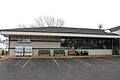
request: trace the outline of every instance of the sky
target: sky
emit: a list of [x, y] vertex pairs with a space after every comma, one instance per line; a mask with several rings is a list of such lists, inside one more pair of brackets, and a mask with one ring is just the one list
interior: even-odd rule
[[64, 19], [65, 23], [64, 27], [65, 26], [70, 27], [87, 28], [93, 28], [97, 29], [99, 24], [103, 24], [103, 28], [106, 29], [107, 29], [118, 26], [120, 25], [120, 4], [120, 0], [0, 0], [0, 29], [16, 28], [19, 24], [24, 24], [28, 26], [35, 23], [35, 18], [39, 17], [40, 16], [52, 16], [57, 18], [61, 18]]

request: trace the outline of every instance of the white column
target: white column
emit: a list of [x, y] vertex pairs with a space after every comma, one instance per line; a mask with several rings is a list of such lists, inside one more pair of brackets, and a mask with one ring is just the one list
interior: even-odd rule
[[54, 54], [54, 52], [51, 48], [50, 52], [50, 56], [53, 56]]
[[65, 56], [68, 56], [68, 50], [65, 50]]

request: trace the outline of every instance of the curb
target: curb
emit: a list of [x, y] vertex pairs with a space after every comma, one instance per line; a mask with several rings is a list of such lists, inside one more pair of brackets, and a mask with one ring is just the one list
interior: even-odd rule
[[5, 60], [9, 58], [8, 56], [0, 56], [0, 61], [1, 61]]
[[20, 59], [24, 58], [22, 59], [29, 58], [109, 58], [113, 57], [116, 58], [114, 57], [119, 58], [120, 56], [120, 55], [108, 55], [110, 56], [106, 55], [108, 56], [37, 56], [25, 57], [21, 57], [11, 56], [7, 58], [22, 58]]
[[1, 61], [8, 59], [9, 58], [0, 58], [0, 62]]

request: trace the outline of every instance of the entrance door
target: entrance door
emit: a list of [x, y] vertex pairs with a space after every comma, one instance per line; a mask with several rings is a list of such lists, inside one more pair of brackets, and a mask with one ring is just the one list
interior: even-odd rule
[[112, 51], [112, 55], [119, 55], [119, 49], [117, 48], [113, 48]]
[[24, 56], [32, 56], [32, 47], [24, 47]]
[[21, 46], [17, 47], [16, 48], [15, 50], [16, 54], [14, 55], [19, 56], [23, 56], [23, 51], [24, 53], [23, 47], [19, 47]]
[[119, 50], [118, 46], [119, 44], [118, 39], [113, 39], [112, 42], [112, 55], [119, 55]]
[[15, 50], [16, 54], [14, 55], [19, 56], [32, 56], [32, 47], [24, 47], [18, 46], [18, 48], [17, 46]]

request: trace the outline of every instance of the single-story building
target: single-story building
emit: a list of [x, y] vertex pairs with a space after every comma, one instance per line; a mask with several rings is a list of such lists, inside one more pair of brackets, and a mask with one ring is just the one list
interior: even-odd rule
[[[18, 55], [24, 56], [28, 55], [37, 56], [41, 53], [40, 50], [43, 50], [43, 53], [50, 53], [50, 55], [54, 55], [56, 53], [57, 55], [57, 51], [55, 53], [55, 49], [56, 51], [57, 49], [59, 54], [60, 51], [59, 50], [64, 50], [66, 55], [70, 54], [70, 49], [73, 49], [78, 52], [81, 56], [81, 54], [94, 55], [114, 55], [119, 54], [118, 49], [118, 41], [119, 35], [117, 34], [112, 33], [108, 32], [105, 32], [105, 30], [99, 29], [95, 29], [79, 28], [61, 27], [34, 27], [32, 28], [24, 28], [8, 29], [0, 30], [0, 34], [5, 35], [3, 36], [9, 37], [9, 55], [14, 56], [20, 56]], [[44, 51], [47, 50], [46, 52]]]

